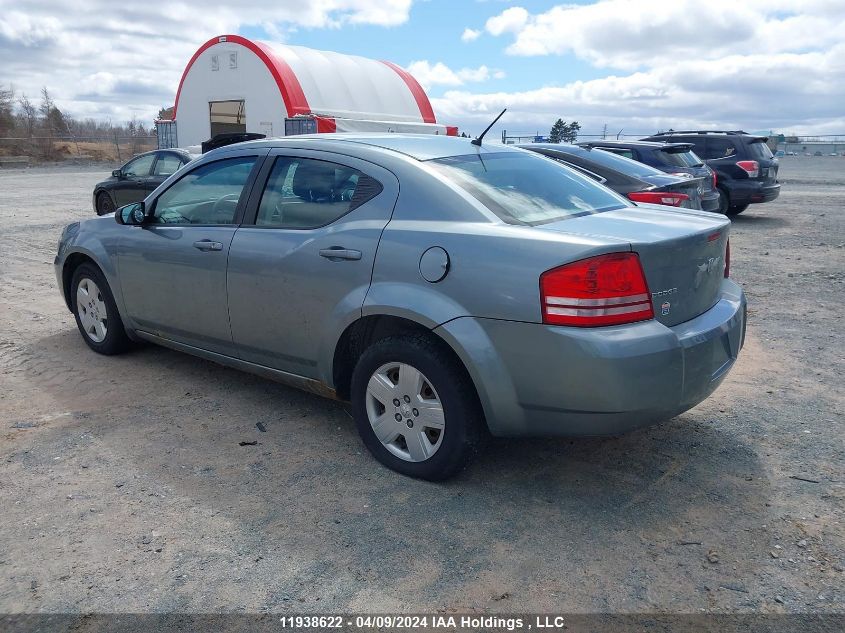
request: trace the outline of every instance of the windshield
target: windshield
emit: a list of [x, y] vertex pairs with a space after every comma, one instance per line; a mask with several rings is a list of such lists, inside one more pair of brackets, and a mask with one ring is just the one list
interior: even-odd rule
[[661, 164], [674, 167], [698, 167], [704, 165], [699, 157], [691, 151], [665, 151], [657, 148], [654, 152], [656, 158]]
[[588, 178], [556, 162], [532, 153], [510, 152], [456, 156], [428, 161], [439, 173], [464, 189], [506, 223], [535, 225], [625, 207], [629, 204], [622, 198]]

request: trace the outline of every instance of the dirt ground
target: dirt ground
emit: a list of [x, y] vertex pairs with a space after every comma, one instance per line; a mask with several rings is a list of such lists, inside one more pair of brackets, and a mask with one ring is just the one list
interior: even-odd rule
[[62, 225], [92, 216], [91, 189], [107, 172], [80, 168], [0, 169], [0, 612], [387, 612], [396, 611], [762, 613], [845, 612], [845, 438], [842, 419], [845, 285], [845, 158], [781, 158], [782, 196], [772, 204], [754, 205], [733, 222], [732, 273], [749, 295], [749, 325], [745, 350], [724, 385], [703, 404], [671, 421], [618, 438], [497, 440], [469, 470], [445, 485], [410, 480], [378, 466], [361, 445], [346, 406], [152, 345], [119, 357], [99, 357], [86, 348], [57, 290], [51, 262]]

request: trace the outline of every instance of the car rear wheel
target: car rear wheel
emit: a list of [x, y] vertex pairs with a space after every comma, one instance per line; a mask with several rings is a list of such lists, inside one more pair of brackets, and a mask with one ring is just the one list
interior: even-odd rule
[[101, 271], [91, 264], [82, 264], [74, 272], [71, 287], [71, 296], [74, 316], [83, 339], [90, 348], [99, 354], [110, 355], [118, 354], [127, 350], [131, 344], [124, 327], [108, 285]]
[[98, 215], [104, 215], [115, 211], [115, 206], [110, 196], [106, 192], [101, 192], [97, 197], [97, 211]]
[[728, 210], [727, 215], [732, 216], [738, 215], [744, 211], [748, 208], [749, 204], [742, 205], [738, 205], [730, 206]]
[[435, 481], [447, 479], [465, 467], [478, 450], [486, 432], [474, 386], [463, 368], [442, 343], [428, 336], [409, 335], [385, 338], [372, 345], [361, 356], [352, 375], [352, 405], [356, 425], [365, 445], [382, 464], [405, 475]]

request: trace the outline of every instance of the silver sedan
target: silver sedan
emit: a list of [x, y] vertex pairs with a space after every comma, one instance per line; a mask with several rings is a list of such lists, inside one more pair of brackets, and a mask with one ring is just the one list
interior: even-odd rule
[[612, 434], [673, 417], [703, 400], [721, 383], [737, 357], [745, 334], [745, 298], [739, 286], [729, 279], [729, 221], [713, 214], [633, 203], [558, 163], [517, 148], [447, 137], [392, 135], [321, 135], [244, 143], [210, 152], [170, 177], [143, 201], [121, 208], [115, 214], [68, 225], [61, 236], [55, 265], [60, 287], [88, 347], [102, 354], [122, 353], [138, 340], [153, 342], [351, 403], [362, 441], [379, 461], [404, 474], [435, 480], [448, 477], [467, 464], [487, 436]]

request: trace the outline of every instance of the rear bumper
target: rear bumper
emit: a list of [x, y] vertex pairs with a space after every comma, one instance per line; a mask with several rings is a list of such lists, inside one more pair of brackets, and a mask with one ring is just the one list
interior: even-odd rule
[[759, 181], [747, 180], [735, 180], [729, 190], [730, 202], [731, 205], [741, 205], [755, 203], [762, 203], [774, 200], [779, 196], [781, 186], [779, 182], [771, 183], [764, 183]]
[[612, 435], [673, 417], [701, 402], [718, 387], [735, 361], [744, 341], [746, 302], [741, 288], [730, 280], [723, 281], [720, 300], [710, 310], [685, 323], [669, 328], [654, 320], [629, 325], [589, 329], [465, 317], [447, 323], [436, 330], [458, 350], [476, 383], [491, 433], [502, 436], [547, 435]]
[[702, 210], [710, 212], [717, 212], [719, 209], [719, 192], [715, 190], [702, 194], [701, 201]]

